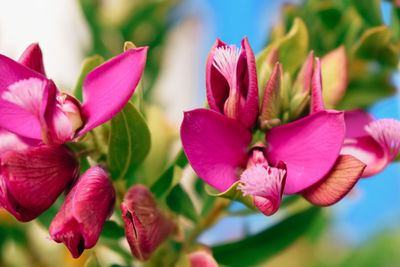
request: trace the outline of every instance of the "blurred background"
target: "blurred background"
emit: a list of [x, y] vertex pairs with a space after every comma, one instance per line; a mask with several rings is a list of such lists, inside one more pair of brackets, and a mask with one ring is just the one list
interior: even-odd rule
[[[227, 43], [239, 45], [242, 38], [247, 35], [255, 54], [261, 51], [283, 23], [288, 28], [294, 16], [301, 16], [309, 28], [310, 48], [315, 50], [317, 56], [322, 56], [342, 43], [351, 51], [352, 40], [341, 38], [341, 30], [335, 26], [347, 19], [347, 28], [361, 27], [355, 30], [354, 40], [359, 38], [361, 30], [374, 25], [373, 19], [364, 21], [350, 6], [352, 1], [305, 1], [219, 0], [105, 0], [101, 1], [41, 0], [0, 0], [0, 53], [16, 59], [30, 43], [39, 42], [43, 52], [47, 75], [63, 90], [72, 90], [80, 72], [82, 62], [85, 57], [97, 54], [109, 58], [121, 52], [125, 41], [130, 40], [138, 46], [150, 46], [144, 81], [145, 98], [162, 106], [163, 112], [172, 126], [177, 128], [181, 121], [183, 111], [202, 106], [205, 99], [205, 63], [208, 52], [217, 37]], [[333, 266], [393, 266], [400, 263], [400, 187], [399, 163], [393, 163], [379, 175], [360, 181], [349, 195], [339, 203], [323, 211], [324, 215], [310, 235], [295, 242], [287, 249], [270, 260], [268, 266]], [[377, 118], [399, 118], [399, 101], [400, 75], [397, 62], [386, 63], [378, 59], [367, 66], [378, 70], [373, 73], [388, 80], [384, 87], [374, 81], [356, 81], [348, 84], [354, 94], [347, 101], [359, 102], [362, 107], [367, 108]], [[240, 238], [243, 234], [256, 233], [279, 220], [279, 216], [268, 217], [258, 214], [244, 217], [234, 216], [225, 219], [199, 237], [199, 242], [210, 245]], [[0, 211], [0, 244], [2, 248], [0, 265], [15, 266], [28, 266], [31, 260], [40, 260], [48, 263], [55, 262], [41, 252], [27, 252], [28, 257], [14, 257], [20, 248], [18, 242], [27, 238], [15, 232], [14, 239], [7, 238], [6, 231], [13, 231], [4, 211]], [[33, 237], [28, 241], [33, 243], [46, 243], [57, 248], [49, 248], [45, 251], [59, 251], [61, 246], [48, 242], [46, 231], [36, 224], [32, 223], [28, 226]], [[382, 22], [391, 27], [393, 3], [384, 1], [378, 4]], [[368, 94], [376, 88], [367, 91], [357, 91], [358, 85], [363, 83], [378, 87], [382, 92], [378, 96]], [[63, 254], [68, 265], [80, 266], [81, 262], [69, 259], [67, 254]], [[238, 203], [229, 208], [234, 211], [242, 208]], [[318, 19], [313, 18], [311, 14], [319, 14]], [[349, 105], [345, 102], [341, 104], [345, 108]]]

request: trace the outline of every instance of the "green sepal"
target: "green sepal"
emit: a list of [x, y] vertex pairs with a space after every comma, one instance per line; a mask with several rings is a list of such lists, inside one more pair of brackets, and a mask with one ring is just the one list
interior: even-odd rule
[[236, 181], [230, 188], [225, 191], [221, 193], [215, 193], [216, 190], [210, 187], [211, 186], [206, 186], [206, 192], [210, 195], [216, 197], [220, 197], [232, 200], [238, 201], [242, 203], [248, 207], [252, 209], [257, 209], [254, 204], [254, 201], [252, 196], [244, 196], [242, 192], [243, 191], [238, 190], [237, 187], [238, 186], [240, 181]]

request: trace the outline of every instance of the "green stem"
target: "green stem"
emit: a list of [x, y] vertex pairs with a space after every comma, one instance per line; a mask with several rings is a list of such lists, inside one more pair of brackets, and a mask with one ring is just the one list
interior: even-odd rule
[[204, 219], [198, 224], [195, 227], [185, 243], [186, 246], [191, 245], [203, 230], [204, 230], [218, 221], [226, 207], [230, 204], [231, 201], [227, 199], [222, 198], [218, 198], [215, 202], [214, 206], [212, 209]]

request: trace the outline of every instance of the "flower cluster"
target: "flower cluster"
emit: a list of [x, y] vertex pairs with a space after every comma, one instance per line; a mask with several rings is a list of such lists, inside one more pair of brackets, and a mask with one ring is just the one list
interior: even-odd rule
[[99, 165], [91, 167], [79, 179], [79, 162], [77, 156], [64, 144], [68, 141], [75, 141], [87, 132], [111, 119], [121, 110], [131, 97], [139, 81], [145, 66], [147, 48], [130, 49], [93, 70], [85, 78], [82, 89], [83, 97], [82, 103], [69, 94], [58, 90], [52, 80], [46, 77], [43, 64], [41, 51], [37, 43], [29, 46], [17, 62], [0, 54], [0, 147], [0, 160], [1, 164], [0, 181], [0, 205], [22, 222], [33, 220], [50, 207], [62, 193], [66, 193], [65, 201], [50, 226], [50, 237], [57, 242], [63, 242], [74, 257], [79, 257], [85, 249], [91, 248], [96, 244], [106, 220], [113, 213], [115, 204], [115, 190], [107, 172]]
[[257, 80], [257, 70], [254, 55], [247, 38], [243, 38], [240, 49], [232, 45], [227, 45], [218, 39], [209, 54], [206, 65], [206, 80], [207, 98], [210, 109], [197, 109], [185, 113], [181, 129], [181, 138], [184, 150], [191, 165], [201, 179], [219, 191], [236, 190], [244, 196], [250, 196], [254, 205], [265, 215], [271, 215], [278, 211], [283, 194], [300, 194], [313, 204], [325, 206], [334, 204], [346, 195], [361, 177], [371, 176], [383, 170], [397, 155], [400, 149], [400, 122], [392, 119], [374, 120], [369, 114], [360, 110], [347, 111], [325, 110], [322, 95], [321, 62], [311, 52], [301, 69], [294, 84], [289, 84], [281, 64], [276, 62], [267, 83], [259, 90]]

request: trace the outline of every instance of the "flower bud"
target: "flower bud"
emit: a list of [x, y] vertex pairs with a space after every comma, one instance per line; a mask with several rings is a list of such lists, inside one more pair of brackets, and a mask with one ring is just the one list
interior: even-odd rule
[[70, 251], [73, 257], [76, 258], [82, 254], [83, 250], [91, 248], [96, 244], [98, 240], [106, 220], [112, 213], [115, 203], [115, 191], [111, 181], [105, 171], [99, 167], [95, 166], [87, 170], [74, 186], [67, 196], [61, 208], [52, 222], [49, 230], [51, 238], [58, 243], [63, 242]]
[[193, 252], [188, 255], [191, 267], [218, 267], [218, 264], [214, 258], [213, 259], [212, 253], [209, 248], [204, 247], [203, 249], [199, 250]]
[[172, 220], [166, 218], [158, 208], [155, 200], [151, 192], [145, 187], [141, 185], [135, 185], [130, 188], [125, 196], [123, 201], [120, 206], [125, 226], [125, 234], [133, 255], [138, 259], [142, 261], [146, 261], [150, 258], [151, 254], [175, 229], [175, 225]]
[[75, 178], [78, 170], [78, 163], [73, 155], [69, 150], [62, 146], [58, 147], [49, 147], [45, 145], [35, 147], [30, 147], [20, 150], [15, 150], [9, 151], [1, 155], [0, 194], [0, 205], [6, 209], [11, 213], [20, 221], [25, 222], [34, 219], [50, 207], [58, 197]]
[[256, 65], [254, 55], [246, 36], [241, 43], [241, 48], [237, 49], [235, 45], [227, 45], [218, 39], [211, 50], [208, 57], [206, 65], [206, 79], [207, 97], [208, 103], [211, 109], [221, 113], [228, 117], [237, 121], [247, 128], [253, 128], [256, 122], [259, 104]]

